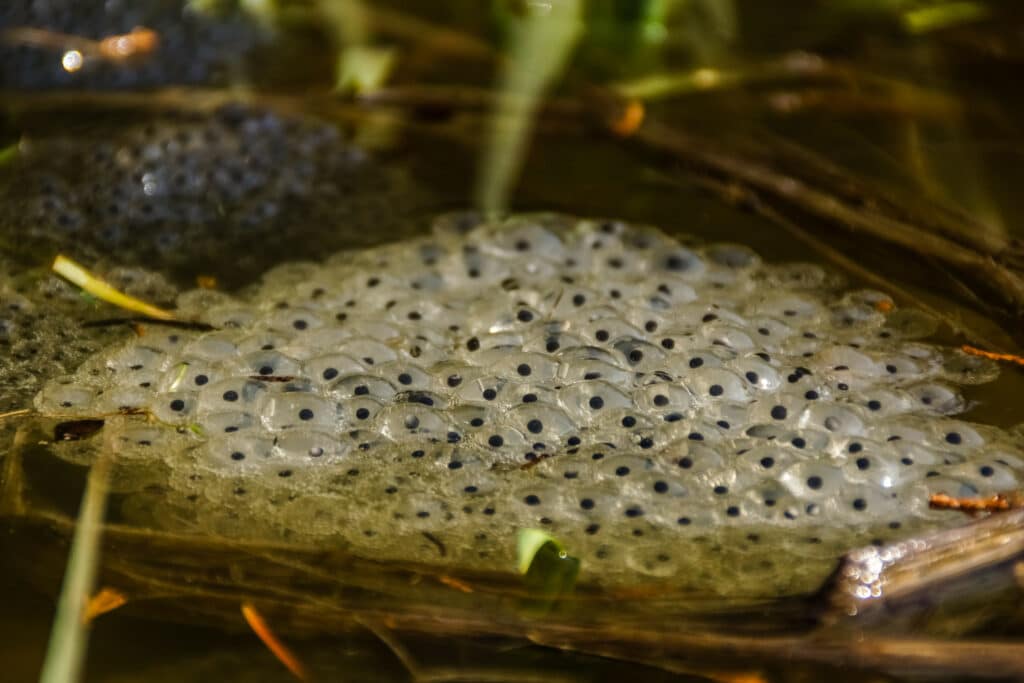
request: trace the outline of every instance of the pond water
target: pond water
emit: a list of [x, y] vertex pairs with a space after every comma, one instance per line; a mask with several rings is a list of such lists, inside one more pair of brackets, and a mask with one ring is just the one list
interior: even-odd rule
[[[919, 673], [1013, 679], [1022, 631], [1019, 549], [954, 586], [940, 582], [928, 607], [912, 596], [884, 618], [834, 624], [820, 587], [843, 552], [970, 520], [926, 508], [929, 493], [982, 496], [1019, 488], [1022, 373], [956, 350], [962, 343], [1013, 354], [1021, 337], [1013, 286], [1019, 262], [1015, 206], [1021, 147], [1015, 119], [1018, 8], [978, 2], [975, 16], [932, 29], [920, 4], [707, 2], [639, 3], [647, 12], [589, 10], [587, 30], [537, 127], [508, 203], [511, 211], [561, 213], [490, 224], [448, 218], [431, 242], [438, 215], [473, 208], [489, 133], [494, 55], [535, 2], [379, 8], [368, 15], [377, 42], [402, 45], [386, 89], [355, 100], [331, 94], [331, 31], [317, 30], [313, 5], [284, 2], [268, 33], [266, 16], [181, 14], [181, 2], [55, 10], [25, 1], [1, 10], [0, 247], [0, 413], [33, 407], [38, 414], [1, 422], [4, 610], [0, 611], [0, 652], [7, 680], [34, 680], [41, 670], [87, 469], [121, 439], [113, 474], [99, 585], [121, 589], [129, 602], [93, 623], [85, 680], [290, 680], [290, 675], [247, 629], [238, 605], [251, 599], [318, 680], [611, 680], [626, 675], [652, 680], [904, 680]], [[70, 255], [130, 294], [222, 329], [215, 332], [109, 321], [127, 316], [46, 272], [56, 252]], [[532, 521], [547, 528], [583, 564], [575, 591], [555, 599], [515, 573], [515, 532]], [[783, 518], [734, 523], [767, 485], [802, 509], [823, 506], [828, 522], [799, 528], [824, 549], [807, 551]], [[294, 453], [330, 452], [354, 479], [351, 451], [383, 435], [358, 461], [380, 477], [346, 490], [294, 471]], [[284, 459], [258, 491], [268, 505], [238, 503], [237, 490], [256, 482], [226, 468], [265, 446]], [[104, 55], [98, 41], [143, 25], [159, 32], [163, 51], [122, 62]], [[452, 482], [487, 504], [527, 506], [499, 524], [448, 515]], [[739, 456], [706, 474], [658, 468], [725, 447]], [[226, 408], [209, 405], [205, 384], [263, 430], [240, 446]], [[943, 640], [986, 647], [995, 664], [943, 662]], [[306, 324], [345, 309], [356, 291], [373, 305], [306, 340]], [[664, 270], [693, 300], [638, 305]], [[918, 488], [865, 476], [860, 443]], [[319, 421], [326, 396], [344, 423], [369, 420], [367, 434], [338, 436]], [[619, 130], [624, 106], [610, 88], [646, 98], [639, 130]], [[860, 426], [817, 428], [813, 400], [847, 412]], [[72, 421], [100, 416], [107, 424], [81, 441], [53, 443]], [[541, 398], [464, 396], [453, 377], [484, 390], [501, 386]], [[712, 296], [737, 320], [724, 333], [707, 327]], [[442, 475], [403, 463], [425, 442]], [[132, 372], [150, 373], [157, 390], [134, 403]], [[300, 329], [276, 313], [282, 302], [312, 315]], [[854, 512], [878, 505], [892, 512], [861, 528]], [[601, 264], [584, 260], [596, 240], [616, 252]], [[687, 487], [692, 512], [659, 502]], [[604, 463], [577, 461], [598, 447], [621, 451]], [[366, 522], [386, 521], [385, 542], [367, 541]], [[782, 327], [797, 304], [813, 329]], [[80, 73], [60, 64], [70, 49], [86, 58]], [[634, 412], [655, 434], [623, 433]], [[763, 469], [795, 457], [796, 466], [777, 478]], [[758, 474], [743, 475], [747, 449], [758, 453]], [[144, 450], [154, 444], [177, 464], [167, 468]], [[624, 220], [606, 231], [577, 217]], [[590, 488], [566, 493], [569, 469]], [[794, 395], [801, 361], [813, 381]], [[884, 644], [918, 656], [906, 667]], [[396, 356], [383, 369], [371, 353]], [[713, 368], [692, 365], [703, 350]]]

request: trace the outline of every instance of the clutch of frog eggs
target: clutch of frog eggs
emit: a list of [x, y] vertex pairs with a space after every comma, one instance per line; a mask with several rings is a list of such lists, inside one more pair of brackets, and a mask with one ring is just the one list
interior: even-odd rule
[[[688, 247], [654, 229], [554, 215], [521, 215], [490, 223], [462, 214], [441, 217], [429, 237], [277, 268], [243, 298], [187, 292], [181, 304], [218, 328], [204, 333], [149, 325], [144, 335], [90, 358], [75, 375], [48, 383], [35, 400], [42, 413], [83, 416], [129, 410], [139, 417], [116, 422], [135, 476], [127, 478], [125, 513], [161, 526], [241, 537], [344, 546], [366, 556], [509, 570], [518, 528], [546, 528], [582, 559], [582, 578], [599, 584], [661, 579], [682, 587], [757, 593], [808, 588], [849, 547], [960, 519], [928, 510], [928, 494], [983, 495], [1020, 486], [1024, 459], [1010, 434], [952, 418], [966, 406], [955, 386], [988, 381], [996, 371], [990, 362], [918, 341], [934, 330], [925, 316], [896, 309], [881, 292], [841, 292], [834, 276], [812, 264], [770, 265], [736, 244]], [[154, 503], [154, 479], [163, 500]]]

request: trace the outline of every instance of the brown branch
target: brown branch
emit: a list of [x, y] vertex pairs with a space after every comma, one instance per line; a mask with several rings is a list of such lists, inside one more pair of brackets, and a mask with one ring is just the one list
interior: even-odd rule
[[[859, 261], [846, 255], [823, 240], [816, 237], [797, 223], [759, 200], [755, 196], [741, 188], [707, 177], [694, 178], [695, 183], [717, 193], [727, 201], [741, 205], [770, 220], [844, 271], [861, 280], [889, 292], [944, 323], [956, 334], [973, 343], [990, 348], [1005, 348], [1009, 340], [1001, 339], [997, 341], [983, 334], [973, 326], [965, 326], [954, 317], [938, 309], [891, 280], [863, 266]], [[666, 182], [674, 182], [669, 177]]]

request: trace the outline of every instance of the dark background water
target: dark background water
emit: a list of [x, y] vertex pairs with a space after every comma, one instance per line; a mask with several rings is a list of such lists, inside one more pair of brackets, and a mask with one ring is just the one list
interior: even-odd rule
[[[176, 3], [155, 2], [149, 15], [34, 14], [20, 1], [0, 11], [0, 30], [29, 25], [99, 38], [150, 21], [165, 27], [167, 53], [133, 73], [105, 66], [79, 82], [53, 66], [62, 49], [7, 48], [0, 72], [0, 148], [27, 140], [35, 152], [0, 164], [0, 253], [3, 269], [32, 281], [60, 250], [106, 266], [144, 265], [187, 287], [197, 275], [213, 275], [226, 286], [242, 287], [272, 263], [321, 256], [332, 250], [375, 244], [426, 229], [432, 213], [472, 205], [489, 109], [434, 102], [388, 108], [339, 100], [329, 95], [331, 65], [337, 54], [316, 23], [296, 18], [278, 43], [267, 39], [251, 19], [233, 17], [204, 27], [178, 25]], [[555, 89], [559, 97], [587, 99], [591, 89], [623, 80], [702, 67], [738, 75], [740, 85], [681, 93], [648, 105], [648, 115], [741, 156], [753, 147], [779, 153], [799, 144], [873, 187], [960, 208], [1005, 235], [1023, 235], [1016, 219], [1022, 170], [1019, 69], [1024, 52], [1024, 14], [1016, 3], [980, 3], [991, 17], [919, 35], [907, 30], [903, 3], [738, 1], [734, 3], [699, 3], [664, 20], [665, 43], [648, 44], [639, 38], [645, 16], [627, 3], [596, 3], [574, 61]], [[101, 173], [90, 177], [88, 151], [138, 125], [144, 148], [146, 124], [162, 117], [205, 116], [205, 97], [229, 99], [233, 92], [256, 101], [260, 111], [314, 117], [369, 151], [371, 159], [354, 172], [315, 168], [309, 182], [316, 209], [254, 229], [228, 210], [184, 230], [175, 220], [130, 222], [116, 241], [104, 234], [105, 222], [88, 213], [77, 233], [25, 227], [40, 217], [30, 181], [47, 173], [66, 173], [84, 196]], [[511, 207], [614, 216], [705, 239], [746, 243], [770, 260], [823, 260], [822, 255], [773, 221], [711, 192], [683, 159], [674, 161], [606, 131], [599, 115], [542, 117], [510, 201]], [[115, 612], [98, 619], [91, 638], [88, 680], [288, 680], [288, 675], [240, 624], [237, 632], [164, 622], [159, 612], [143, 619]], [[844, 232], [806, 215], [800, 226], [911, 295], [941, 309], [1007, 349], [1020, 334], [1006, 315], [980, 311], [985, 294], [965, 295], [961, 277], [911, 251]], [[52, 580], [29, 581], [16, 561], [0, 561], [0, 656], [6, 681], [32, 680], [39, 674], [59, 585]], [[504, 643], [425, 642], [413, 646], [440, 664], [559, 671], [584, 680], [616, 680], [626, 675], [673, 681], [673, 676], [633, 665]], [[297, 652], [332, 680], [402, 680], [407, 674], [386, 648], [371, 637], [302, 641]], [[498, 68], [492, 58], [444, 53], [414, 59], [409, 38], [378, 37], [405, 47], [389, 85], [490, 88]], [[506, 38], [518, 3], [452, 2], [392, 8], [464, 33], [497, 50]], [[973, 390], [970, 418], [1007, 427], [1021, 422], [1021, 374], [1009, 366], [997, 383]], [[765, 67], [799, 50], [818, 56], [841, 72], [833, 77], [763, 76]], [[8, 560], [28, 550], [23, 544], [53, 543], [53, 539], [17, 537], [3, 546]], [[309, 157], [300, 154], [267, 161], [280, 178]], [[769, 680], [820, 680], [825, 671], [796, 669]], [[165, 86], [204, 87], [155, 97]], [[829, 673], [831, 679], [863, 680], [863, 673]], [[175, 236], [167, 245], [156, 240], [161, 233]]]

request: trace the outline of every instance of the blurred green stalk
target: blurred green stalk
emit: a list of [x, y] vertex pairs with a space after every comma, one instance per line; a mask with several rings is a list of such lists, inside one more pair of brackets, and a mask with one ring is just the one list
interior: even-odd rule
[[521, 168], [532, 132], [535, 114], [548, 87], [563, 71], [580, 36], [582, 25], [582, 0], [535, 0], [529, 3], [526, 12], [512, 21], [510, 28], [511, 48], [500, 78], [497, 104], [491, 119], [489, 139], [484, 149], [484, 156], [476, 193], [478, 206], [487, 214], [502, 213], [507, 207], [510, 189]]

